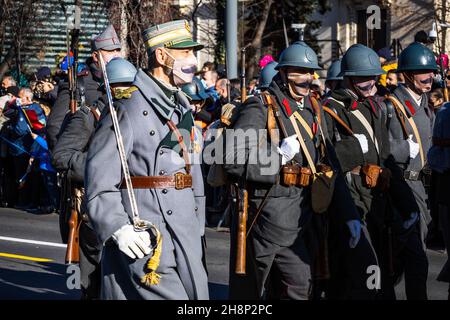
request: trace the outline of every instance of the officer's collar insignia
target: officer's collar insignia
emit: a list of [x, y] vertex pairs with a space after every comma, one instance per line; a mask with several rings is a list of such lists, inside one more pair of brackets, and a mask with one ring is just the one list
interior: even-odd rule
[[354, 99], [351, 107], [351, 110], [356, 110], [358, 106], [358, 102], [355, 100]]
[[409, 100], [405, 100], [405, 103], [410, 112], [411, 115], [414, 116], [416, 112], [415, 109], [412, 104]]
[[112, 92], [115, 99], [126, 99], [130, 98], [133, 92], [137, 90], [138, 90], [138, 88], [134, 86], [132, 86], [126, 89], [114, 88], [113, 88]]
[[288, 117], [290, 117], [292, 113], [292, 111], [290, 107], [289, 102], [286, 98], [283, 98], [283, 99], [282, 103], [286, 111]]

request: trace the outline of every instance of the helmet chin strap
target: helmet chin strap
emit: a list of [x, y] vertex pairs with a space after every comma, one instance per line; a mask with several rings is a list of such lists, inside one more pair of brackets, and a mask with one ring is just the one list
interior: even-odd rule
[[304, 98], [304, 95], [303, 95], [296, 93], [296, 91], [291, 87], [293, 86], [291, 82], [288, 82], [288, 86], [289, 92], [290, 94], [293, 99], [299, 102]]
[[424, 93], [420, 91], [419, 91], [416, 86], [415, 83], [414, 78], [410, 76], [411, 75], [405, 72], [404, 75], [405, 79], [409, 81], [411, 85], [410, 89], [420, 96]]

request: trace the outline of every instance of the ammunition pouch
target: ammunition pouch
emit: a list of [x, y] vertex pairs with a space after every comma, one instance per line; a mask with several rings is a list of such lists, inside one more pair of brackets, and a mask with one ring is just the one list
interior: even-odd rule
[[312, 171], [308, 168], [302, 167], [297, 164], [290, 164], [282, 166], [281, 172], [281, 179], [282, 185], [289, 187], [292, 186], [303, 187], [307, 187], [311, 185], [312, 177]]
[[368, 165], [364, 165], [361, 169], [361, 175], [363, 183], [363, 185], [367, 188], [371, 189], [376, 187], [377, 185], [381, 170], [381, 167], [377, 165], [371, 164], [366, 164]]

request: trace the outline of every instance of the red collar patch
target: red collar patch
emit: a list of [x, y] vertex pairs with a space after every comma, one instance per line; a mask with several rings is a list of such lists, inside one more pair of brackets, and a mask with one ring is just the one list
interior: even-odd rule
[[292, 113], [288, 100], [285, 98], [284, 97], [282, 104], [283, 102], [283, 106], [285, 107], [286, 112], [288, 116], [289, 117], [290, 117]]
[[409, 110], [412, 116], [414, 116], [416, 112], [413, 106], [409, 100], [405, 100], [405, 103]]
[[356, 110], [358, 106], [358, 102], [355, 100], [354, 100], [351, 107], [351, 110]]

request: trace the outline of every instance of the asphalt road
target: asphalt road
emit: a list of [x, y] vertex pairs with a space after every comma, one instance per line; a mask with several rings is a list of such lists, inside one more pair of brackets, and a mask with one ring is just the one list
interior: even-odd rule
[[[0, 208], [0, 299], [27, 299], [50, 300], [79, 299], [80, 291], [75, 289], [70, 290], [67, 285], [67, 281], [70, 275], [64, 262], [65, 248], [61, 243], [58, 224], [58, 218], [57, 214], [43, 215], [35, 215], [25, 212], [12, 209]], [[214, 229], [207, 228], [207, 260], [209, 276], [210, 295], [212, 299], [226, 299], [228, 294], [228, 274], [229, 234], [225, 232], [218, 232]], [[447, 299], [447, 292], [448, 284], [442, 283], [435, 280], [446, 258], [445, 253], [436, 251], [428, 251], [430, 264], [428, 282], [429, 299]], [[398, 299], [405, 299], [402, 282], [397, 288]]]

